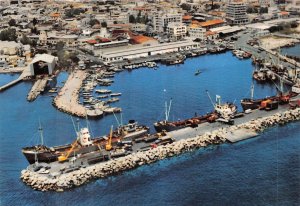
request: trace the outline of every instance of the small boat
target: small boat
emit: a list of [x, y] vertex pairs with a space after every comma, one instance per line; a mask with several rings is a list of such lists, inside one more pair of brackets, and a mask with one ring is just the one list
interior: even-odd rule
[[107, 103], [111, 103], [119, 101], [119, 98], [112, 98], [106, 101]]
[[195, 72], [195, 76], [199, 75], [201, 72], [202, 71], [198, 70]]
[[121, 93], [111, 93], [110, 95], [111, 97], [116, 96], [121, 96], [123, 94]]
[[58, 92], [56, 88], [52, 88], [54, 89], [51, 89], [47, 92], [52, 93], [57, 93]]
[[102, 99], [107, 98], [109, 96], [107, 95], [99, 95], [101, 96], [97, 96], [97, 98]]
[[111, 90], [101, 89], [99, 90], [95, 90], [95, 92], [103, 94], [107, 94], [111, 93]]

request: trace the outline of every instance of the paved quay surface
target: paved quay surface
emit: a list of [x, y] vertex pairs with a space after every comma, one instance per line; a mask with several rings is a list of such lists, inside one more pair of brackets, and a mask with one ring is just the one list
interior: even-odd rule
[[48, 78], [46, 77], [42, 78], [44, 79], [39, 79], [35, 82], [27, 96], [27, 100], [30, 101], [31, 101], [35, 100], [40, 93], [43, 92], [47, 84]]
[[63, 111], [80, 117], [91, 116], [99, 116], [103, 115], [103, 111], [99, 109], [92, 110], [86, 109], [83, 105], [79, 104], [79, 91], [81, 87], [83, 81], [86, 77], [87, 75], [85, 71], [79, 70], [77, 70], [72, 73], [69, 76], [65, 84], [58, 94], [55, 98], [54, 100], [54, 104], [58, 109]]

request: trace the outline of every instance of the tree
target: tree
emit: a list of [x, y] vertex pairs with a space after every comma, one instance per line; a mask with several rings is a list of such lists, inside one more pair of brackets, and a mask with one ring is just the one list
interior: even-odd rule
[[130, 15], [129, 18], [129, 23], [136, 23], [136, 17], [135, 19], [134, 15]]
[[57, 41], [56, 48], [57, 52], [59, 52], [63, 50], [65, 43], [61, 41], [59, 41], [58, 43]]
[[11, 26], [16, 26], [16, 22], [15, 19], [10, 19], [8, 23], [10, 27]]
[[91, 26], [92, 27], [97, 24], [101, 24], [100, 23], [97, 19], [91, 19], [89, 23]]
[[16, 30], [11, 28], [9, 28], [9, 29], [1, 31], [0, 34], [0, 40], [5, 41], [16, 41], [17, 39]]
[[107, 23], [105, 22], [101, 22], [101, 27], [105, 27], [106, 28], [107, 27]]
[[118, 22], [116, 21], [114, 21], [113, 24], [118, 24]]
[[184, 3], [183, 4], [182, 3], [180, 7], [184, 10], [188, 11], [191, 10], [191, 5]]
[[25, 45], [29, 45], [27, 44], [31, 45], [32, 43], [32, 41], [24, 34], [23, 34], [21, 39], [20, 42]]
[[32, 23], [34, 26], [37, 24], [37, 19], [35, 18], [33, 18]]

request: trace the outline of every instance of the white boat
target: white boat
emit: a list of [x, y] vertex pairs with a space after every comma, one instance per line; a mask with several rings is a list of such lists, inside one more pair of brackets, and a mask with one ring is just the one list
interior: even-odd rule
[[110, 95], [111, 97], [116, 96], [121, 96], [123, 94], [121, 93], [111, 93]]

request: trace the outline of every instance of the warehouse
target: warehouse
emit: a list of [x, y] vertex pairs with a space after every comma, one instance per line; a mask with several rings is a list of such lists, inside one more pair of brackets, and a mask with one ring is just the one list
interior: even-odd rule
[[180, 42], [175, 42], [159, 44], [147, 45], [133, 45], [122, 47], [105, 49], [101, 50], [101, 53], [99, 53], [99, 56], [103, 61], [108, 62], [112, 62], [130, 59], [132, 59], [151, 56], [153, 55], [169, 53], [174, 52], [187, 51], [200, 48], [200, 44], [196, 42], [190, 41], [178, 41]]

